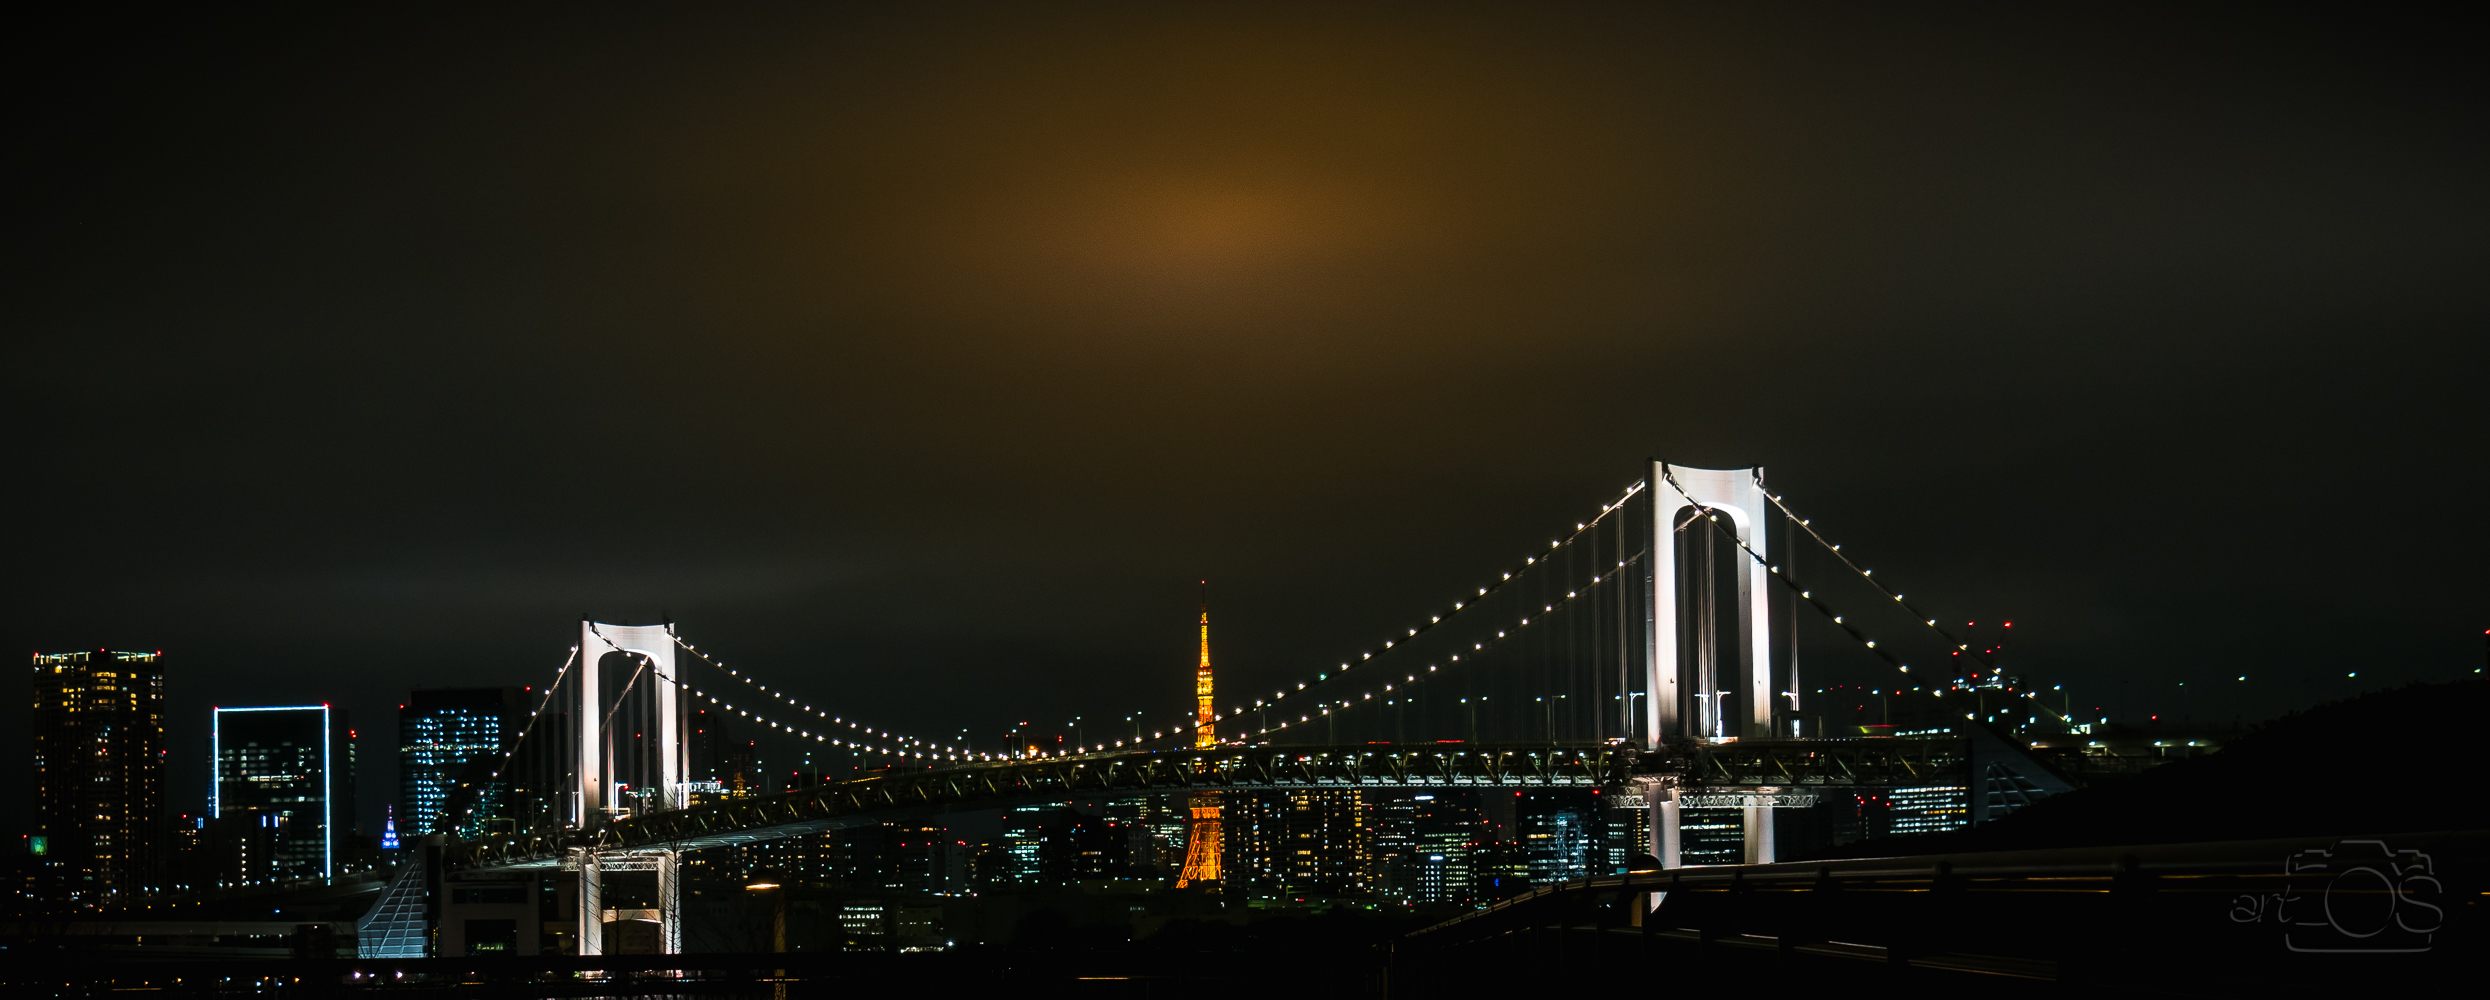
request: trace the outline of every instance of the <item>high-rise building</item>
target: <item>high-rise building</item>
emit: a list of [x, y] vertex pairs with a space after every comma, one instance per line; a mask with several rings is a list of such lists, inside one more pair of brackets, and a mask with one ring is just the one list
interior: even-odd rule
[[1284, 792], [1233, 793], [1226, 796], [1230, 814], [1225, 822], [1227, 891], [1250, 896], [1328, 898], [1363, 895], [1374, 887], [1373, 849], [1365, 793], [1355, 790], [1296, 790]]
[[1049, 838], [1063, 823], [1066, 810], [1059, 805], [1036, 804], [1013, 807], [1003, 813], [999, 856], [989, 871], [981, 873], [987, 881], [1032, 884], [1040, 882], [1048, 875], [1046, 849]]
[[97, 651], [33, 655], [35, 824], [29, 842], [44, 893], [63, 905], [91, 908], [127, 899], [151, 883], [160, 865], [163, 828], [163, 675], [161, 653]]
[[1517, 841], [1489, 840], [1475, 845], [1471, 859], [1471, 903], [1483, 906], [1516, 896], [1531, 889], [1526, 863]]
[[1187, 849], [1187, 796], [1180, 795], [1172, 797], [1161, 795], [1148, 795], [1109, 800], [1102, 805], [1102, 813], [1125, 831], [1128, 841], [1125, 850], [1133, 877], [1163, 877], [1180, 872]]
[[1536, 790], [1522, 794], [1516, 804], [1516, 832], [1528, 878], [1533, 885], [1549, 885], [1586, 878], [1591, 873], [1598, 833], [1594, 823], [1596, 797], [1584, 790]]
[[1070, 881], [1098, 881], [1133, 877], [1134, 863], [1132, 853], [1133, 831], [1128, 825], [1107, 817], [1090, 815], [1074, 811], [1069, 817], [1069, 823], [1060, 830], [1060, 842], [1050, 854], [1061, 874], [1052, 877]]
[[256, 814], [255, 822], [273, 829], [276, 855], [271, 869], [277, 879], [334, 876], [342, 838], [353, 829], [354, 757], [344, 711], [327, 705], [214, 708], [210, 742], [214, 766], [210, 815], [225, 821]]
[[1372, 890], [1371, 863], [1373, 848], [1369, 809], [1364, 792], [1356, 790], [1301, 790], [1287, 794], [1286, 832], [1289, 839], [1285, 884], [1291, 892], [1310, 896], [1337, 897], [1362, 895]]
[[965, 856], [939, 823], [918, 821], [873, 823], [841, 830], [829, 835], [836, 838], [829, 877], [846, 887], [890, 889], [923, 892], [965, 891]]
[[[494, 761], [526, 721], [522, 694], [518, 687], [413, 690], [399, 710], [400, 805], [407, 811], [408, 833], [441, 832], [469, 836], [482, 832], [476, 818], [502, 815], [496, 789], [480, 787], [483, 776], [466, 773], [477, 761]], [[446, 814], [462, 780], [479, 784], [474, 793], [480, 800], [467, 818], [469, 828], [450, 829], [457, 818]]]
[[1622, 874], [1633, 870], [1635, 858], [1651, 853], [1649, 811], [1641, 806], [1619, 807], [1612, 805], [1613, 796], [1602, 795], [1598, 815], [1603, 825], [1600, 847], [1600, 866], [1596, 874]]
[[1475, 803], [1479, 794], [1463, 790], [1413, 794], [1409, 900], [1420, 903], [1468, 903], [1475, 900], [1476, 853], [1492, 839], [1488, 824]]
[[1411, 902], [1416, 880], [1414, 861], [1416, 800], [1408, 793], [1378, 792], [1368, 795], [1368, 821], [1370, 844], [1367, 880], [1380, 897], [1399, 902]]

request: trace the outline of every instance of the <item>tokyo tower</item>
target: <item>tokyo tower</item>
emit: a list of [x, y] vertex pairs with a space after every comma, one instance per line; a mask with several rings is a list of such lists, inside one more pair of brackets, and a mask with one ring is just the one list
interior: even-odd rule
[[[1221, 880], [1222, 830], [1222, 801], [1219, 792], [1204, 792], [1191, 795], [1187, 854], [1175, 887], [1180, 888], [1196, 885], [1215, 890]], [[1216, 746], [1213, 700], [1213, 678], [1210, 658], [1207, 581], [1203, 581], [1199, 630], [1200, 642], [1196, 681], [1197, 715], [1195, 746], [1202, 749]]]

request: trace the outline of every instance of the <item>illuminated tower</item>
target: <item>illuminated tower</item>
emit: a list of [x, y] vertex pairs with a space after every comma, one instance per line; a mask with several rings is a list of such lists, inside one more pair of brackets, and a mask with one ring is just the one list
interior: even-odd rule
[[[1206, 888], [1216, 887], [1221, 880], [1222, 832], [1221, 818], [1222, 810], [1221, 796], [1214, 791], [1192, 795], [1189, 802], [1191, 815], [1187, 855], [1175, 887], [1182, 888], [1199, 883]], [[1200, 647], [1196, 681], [1197, 715], [1195, 746], [1202, 749], [1216, 746], [1212, 671], [1209, 652], [1207, 582], [1203, 580], [1203, 591], [1199, 624]]]
[[1206, 581], [1204, 581], [1199, 628], [1199, 657], [1196, 680], [1197, 720], [1195, 745], [1198, 749], [1216, 746], [1213, 683], [1208, 636], [1209, 628]]

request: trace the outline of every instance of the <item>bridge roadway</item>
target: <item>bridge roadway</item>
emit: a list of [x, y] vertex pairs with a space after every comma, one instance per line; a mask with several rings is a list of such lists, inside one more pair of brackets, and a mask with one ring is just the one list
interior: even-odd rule
[[1612, 743], [1266, 745], [1131, 751], [1057, 758], [1033, 758], [886, 774], [614, 820], [596, 829], [509, 834], [452, 842], [444, 852], [445, 868], [472, 871], [556, 867], [569, 849], [682, 851], [772, 840], [916, 815], [1047, 802], [1167, 792], [1483, 788], [1598, 788], [1631, 793], [1654, 785], [1690, 791], [1768, 786], [1879, 786], [1964, 774], [1970, 750], [1962, 737], [1686, 742], [1652, 750]]

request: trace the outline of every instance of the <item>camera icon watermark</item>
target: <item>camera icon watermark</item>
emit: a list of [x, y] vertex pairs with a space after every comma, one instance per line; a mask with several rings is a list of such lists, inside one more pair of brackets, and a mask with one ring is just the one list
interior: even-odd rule
[[2344, 840], [2325, 848], [2310, 848], [2284, 859], [2286, 882], [2282, 892], [2235, 896], [2230, 916], [2235, 923], [2273, 923], [2283, 928], [2286, 947], [2292, 952], [2393, 954], [2429, 952], [2446, 918], [2439, 901], [2445, 892], [2429, 855], [2416, 850], [2395, 850], [2380, 840]]

